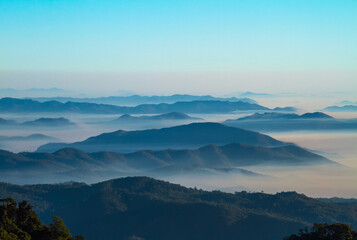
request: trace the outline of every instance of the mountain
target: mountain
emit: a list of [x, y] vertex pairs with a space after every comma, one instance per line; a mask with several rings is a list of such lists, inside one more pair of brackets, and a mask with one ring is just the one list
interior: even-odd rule
[[223, 122], [224, 124], [235, 127], [243, 128], [248, 130], [257, 131], [265, 131], [269, 132], [276, 131], [284, 131], [307, 130], [319, 131], [320, 130], [348, 130], [357, 129], [357, 119], [336, 119], [326, 114], [321, 112], [307, 113], [301, 115], [295, 114], [282, 113], [270, 112], [264, 113], [256, 113], [252, 115], [240, 118], [233, 120], [227, 120]]
[[39, 126], [43, 127], [48, 126], [63, 126], [74, 125], [76, 124], [72, 122], [67, 119], [62, 117], [63, 118], [40, 118], [33, 121], [29, 121], [22, 123], [22, 125], [29, 126], [34, 126], [32, 127]]
[[24, 152], [16, 154], [5, 151], [0, 151], [0, 164], [1, 168], [0, 172], [5, 172], [22, 169], [41, 171], [65, 171], [69, 169], [72, 171], [101, 170], [117, 170], [121, 172], [127, 171], [127, 173], [144, 171], [155, 171], [159, 170], [162, 173], [170, 167], [170, 173], [174, 169], [180, 167], [195, 169], [212, 169], [216, 170], [223, 169], [254, 165], [299, 165], [322, 164], [329, 164], [333, 162], [319, 155], [312, 153], [297, 146], [293, 145], [269, 148], [263, 147], [249, 146], [236, 143], [232, 143], [223, 146], [209, 145], [193, 150], [173, 150], [171, 149], [158, 151], [144, 150], [132, 153], [99, 152], [91, 153], [86, 153], [77, 149], [69, 148], [62, 149], [53, 153], [37, 153]]
[[62, 218], [70, 231], [74, 234], [82, 234], [87, 240], [108, 239], [183, 240], [232, 239], [260, 240], [281, 239], [306, 226], [310, 227], [314, 222], [326, 222], [330, 223], [343, 222], [357, 228], [357, 204], [339, 204], [320, 201], [295, 192], [284, 192], [273, 194], [238, 192], [233, 194], [216, 191], [212, 192], [189, 188], [174, 184], [145, 177], [126, 177], [88, 185], [81, 183], [75, 183], [47, 185], [26, 185], [22, 186], [3, 183], [0, 184], [0, 198], [12, 197], [17, 200], [26, 199], [32, 204], [42, 221], [48, 222], [54, 214]]
[[238, 95], [241, 97], [251, 97], [255, 98], [253, 97], [257, 98], [261, 97], [262, 98], [269, 98], [274, 97], [274, 95], [266, 93], [259, 93], [249, 92], [245, 92]]
[[129, 122], [136, 121], [164, 121], [169, 120], [173, 121], [178, 120], [200, 120], [200, 118], [195, 118], [183, 113], [177, 112], [173, 112], [165, 114], [150, 116], [139, 116], [139, 117], [128, 115], [130, 114], [125, 114], [118, 118], [112, 121], [116, 122], [120, 122], [125, 121], [123, 122], [131, 121]]
[[76, 124], [74, 123], [69, 120], [65, 118], [61, 117], [62, 118], [41, 118], [30, 121], [28, 121], [20, 123], [16, 121], [12, 120], [7, 120], [0, 118], [0, 122], [1, 126], [0, 127], [59, 127], [72, 126]]
[[16, 121], [12, 120], [8, 120], [1, 118], [0, 119], [0, 125], [3, 126], [7, 126], [16, 125], [17, 123]]
[[306, 113], [301, 115], [295, 114], [286, 113], [266, 112], [264, 113], [256, 113], [252, 115], [244, 117], [235, 120], [243, 121], [241, 120], [264, 120], [283, 119], [287, 119], [285, 120], [292, 119], [332, 119], [334, 118], [322, 112]]
[[62, 103], [55, 101], [40, 102], [28, 99], [4, 98], [0, 99], [0, 112], [21, 113], [52, 112], [62, 112], [85, 113], [117, 113], [121, 107], [109, 105], [86, 103], [70, 102]]
[[345, 105], [343, 106], [330, 106], [325, 108], [324, 111], [331, 112], [357, 112], [357, 105]]
[[177, 94], [169, 96], [142, 96], [138, 95], [122, 96], [99, 97], [97, 98], [82, 98], [60, 97], [49, 97], [31, 98], [34, 100], [42, 102], [47, 101], [58, 101], [63, 103], [68, 101], [75, 102], [84, 102], [102, 104], [120, 105], [129, 106], [133, 106], [143, 104], [151, 104], [168, 103], [168, 104], [177, 102], [188, 101], [218, 101], [245, 102], [250, 103], [257, 104], [257, 102], [249, 98], [234, 98], [236, 97], [226, 98], [214, 97], [209, 95], [201, 96], [190, 95], [184, 94]]
[[294, 112], [298, 111], [298, 109], [294, 107], [277, 107], [273, 109], [274, 111], [283, 112]]
[[0, 136], [0, 141], [22, 141], [37, 140], [41, 140], [54, 141], [59, 139], [57, 139], [46, 135], [40, 134], [32, 134], [28, 136]]
[[300, 119], [333, 119], [333, 117], [331, 117], [331, 116], [321, 112], [315, 112], [313, 113], [306, 113], [299, 116]]
[[266, 135], [242, 129], [227, 126], [217, 123], [193, 123], [189, 124], [166, 128], [134, 131], [126, 131], [120, 130], [113, 132], [101, 134], [97, 136], [91, 137], [81, 142], [77, 142], [69, 144], [59, 143], [52, 143], [43, 145], [38, 148], [37, 152], [54, 152], [62, 148], [70, 147], [79, 149], [87, 152], [102, 151], [125, 152], [132, 152], [144, 149], [159, 150], [171, 148], [176, 149], [194, 149], [209, 144], [222, 145], [232, 143], [239, 143], [249, 145], [269, 147], [285, 145], [286, 144]]
[[145, 104], [141, 105], [131, 108], [127, 108], [126, 111], [134, 113], [159, 113], [172, 112], [195, 113], [228, 113], [236, 111], [255, 110], [267, 110], [268, 108], [255, 104], [244, 102], [217, 101], [193, 101], [189, 102], [178, 102], [171, 104], [163, 104], [165, 103], [155, 105], [153, 104]]
[[59, 112], [84, 113], [107, 114], [156, 114], [172, 112], [197, 113], [225, 113], [244, 110], [268, 110], [268, 108], [256, 104], [238, 101], [239, 102], [221, 101], [200, 101], [178, 102], [171, 104], [162, 103], [160, 104], [144, 104], [133, 107], [113, 106], [115, 105], [89, 103], [85, 102], [69, 102], [63, 103], [55, 101], [40, 102], [28, 99], [1, 98], [0, 101], [0, 112], [20, 113], [23, 112], [27, 113], [42, 112]]
[[233, 120], [226, 120], [229, 121], [238, 121], [255, 120], [263, 120], [282, 119], [295, 119], [299, 118], [299, 116], [298, 114], [282, 113], [270, 112], [266, 112], [264, 113], [255, 113], [251, 115], [240, 118]]
[[[46, 153], [40, 153], [22, 152], [16, 154], [8, 151], [0, 150], [0, 181], [15, 182], [20, 184], [58, 182], [68, 181], [76, 179], [78, 181], [94, 182], [120, 176], [130, 176], [141, 175], [161, 177], [174, 176], [186, 176], [190, 175], [199, 176], [206, 176], [234, 174], [235, 176], [258, 177], [266, 177], [266, 176], [234, 166], [231, 164], [239, 165], [239, 161], [236, 160], [230, 164], [228, 160], [221, 159], [222, 156], [216, 156], [218, 159], [196, 159], [201, 157], [205, 154], [205, 150], [175, 150], [153, 151], [140, 151], [133, 153], [127, 154], [108, 152], [87, 153], [71, 148], [66, 148], [58, 151], [52, 154]], [[318, 164], [323, 162], [317, 157], [313, 159], [303, 159], [312, 164]], [[275, 164], [268, 160], [266, 164]], [[291, 162], [297, 160], [291, 158]], [[247, 160], [242, 159], [242, 163]], [[294, 164], [301, 164], [301, 162]]]
[[169, 113], [154, 115], [139, 115], [135, 116], [135, 115], [124, 114], [117, 118], [112, 120], [104, 120], [96, 122], [88, 122], [88, 124], [97, 125], [100, 127], [109, 127], [113, 130], [120, 128], [125, 128], [125, 130], [139, 130], [150, 129], [165, 128], [195, 122], [200, 122], [205, 121], [201, 118], [192, 117], [186, 114], [178, 112], [171, 112]]

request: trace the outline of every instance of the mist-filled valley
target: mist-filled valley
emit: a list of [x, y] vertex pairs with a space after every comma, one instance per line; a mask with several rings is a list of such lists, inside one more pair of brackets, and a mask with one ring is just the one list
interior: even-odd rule
[[[282, 239], [302, 228], [315, 226], [319, 222], [357, 227], [356, 213], [357, 209], [357, 116], [356, 112], [329, 111], [320, 106], [308, 111], [309, 106], [295, 105], [293, 100], [289, 105], [282, 105], [280, 97], [257, 98], [223, 98], [201, 96], [185, 95], [174, 96], [102, 98], [89, 100], [85, 98], [71, 99], [81, 102], [67, 102], [60, 98], [0, 98], [0, 197], [4, 203], [0, 207], [0, 212], [8, 208], [13, 209], [17, 200], [20, 212], [25, 200], [29, 202], [41, 221], [48, 224], [53, 215], [58, 215], [65, 223], [68, 228], [60, 227], [68, 235], [82, 235], [88, 240], [107, 239], [147, 239], [152, 240], [163, 239], [236, 239], [240, 236], [254, 240]], [[35, 229], [54, 235], [51, 229], [60, 224], [55, 217], [49, 226]], [[14, 214], [12, 222], [29, 231]], [[125, 102], [129, 105], [111, 105], [113, 99]], [[251, 230], [253, 226], [268, 233]], [[154, 102], [148, 104], [142, 103], [143, 99]], [[13, 229], [4, 224], [6, 232]], [[30, 232], [35, 240], [38, 233]], [[158, 99], [167, 102], [157, 104]]]
[[[281, 191], [296, 191], [315, 197], [357, 197], [357, 190], [354, 184], [357, 180], [357, 152], [354, 148], [357, 144], [357, 115], [350, 112], [345, 114], [330, 112], [309, 115], [300, 108], [294, 111], [266, 110], [244, 110], [222, 113], [198, 113], [170, 112], [159, 114], [120, 114], [43, 112], [20, 112], [14, 113], [3, 110], [0, 117], [3, 120], [0, 127], [0, 147], [5, 151], [16, 153], [49, 151], [53, 153], [65, 148], [71, 148], [89, 153], [106, 152], [108, 156], [114, 152], [122, 155], [97, 158], [90, 156], [76, 158], [84, 163], [76, 165], [71, 163], [66, 165], [59, 156], [55, 156], [56, 164], [52, 162], [40, 167], [6, 170], [1, 173], [0, 181], [21, 184], [54, 183], [73, 181], [91, 183], [126, 176], [148, 176], [191, 187], [232, 192], [244, 190], [248, 191], [273, 193]], [[289, 152], [289, 157], [280, 152], [268, 153], [269, 148], [282, 146], [286, 144], [295, 144], [305, 150], [332, 161], [334, 164], [315, 164], [310, 160], [301, 165], [301, 153]], [[236, 127], [268, 135], [281, 142], [267, 144], [266, 140], [252, 141], [246, 135], [241, 138], [227, 137]], [[165, 138], [166, 133], [154, 133], [161, 129], [170, 129], [176, 126], [189, 126], [194, 122], [198, 126], [207, 122], [230, 127], [213, 130], [211, 126], [187, 129], [188, 138], [181, 138], [186, 130], [180, 128]], [[265, 160], [257, 154], [257, 150], [236, 150], [235, 155], [230, 152], [222, 153], [222, 147], [234, 143], [260, 146], [265, 155]], [[109, 138], [103, 142], [99, 141], [86, 144], [87, 140], [105, 133], [117, 135], [122, 131], [135, 134], [122, 140]], [[204, 147], [214, 145], [214, 149], [211, 153]], [[69, 154], [61, 157], [64, 159], [71, 158], [77, 159]], [[264, 103], [265, 99], [259, 99], [253, 103]], [[171, 157], [162, 157], [163, 151]], [[207, 156], [213, 159], [206, 163]], [[117, 145], [113, 145], [112, 141], [119, 141]], [[278, 161], [266, 161], [270, 158]], [[219, 133], [224, 135], [219, 140]], [[169, 158], [175, 159], [168, 163]], [[237, 132], [237, 136], [244, 134]], [[125, 155], [132, 153], [132, 157]], [[225, 128], [228, 132], [223, 134]], [[212, 164], [216, 161], [222, 163]], [[129, 145], [123, 145], [126, 141]], [[151, 129], [156, 129], [153, 133]]]

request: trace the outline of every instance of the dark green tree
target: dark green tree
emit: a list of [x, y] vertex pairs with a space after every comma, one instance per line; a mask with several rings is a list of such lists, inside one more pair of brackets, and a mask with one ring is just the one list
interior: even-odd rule
[[18, 205], [14, 199], [6, 198], [8, 199], [0, 199], [0, 240], [30, 240], [34, 239], [39, 240], [84, 240], [84, 237], [78, 236], [72, 237], [69, 231], [62, 220], [58, 217], [53, 217], [53, 222], [48, 226], [42, 223], [33, 209], [32, 206], [25, 201], [21, 201]]
[[310, 233], [307, 228], [303, 229], [300, 230], [298, 235], [294, 234], [289, 237], [288, 237], [283, 240], [357, 240], [357, 232], [354, 231], [353, 228], [346, 224], [338, 223], [332, 224], [330, 225], [326, 223], [325, 224], [319, 223], [317, 223], [311, 228]]

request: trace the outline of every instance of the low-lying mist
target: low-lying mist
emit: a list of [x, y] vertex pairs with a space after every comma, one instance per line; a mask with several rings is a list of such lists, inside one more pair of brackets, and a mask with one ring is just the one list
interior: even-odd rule
[[[197, 172], [186, 173], [183, 171], [179, 174], [172, 175], [153, 173], [144, 173], [146, 175], [191, 187], [195, 187], [210, 190], [216, 189], [231, 192], [243, 190], [252, 191], [261, 191], [272, 193], [283, 191], [295, 191], [316, 197], [357, 197], [357, 190], [356, 186], [357, 178], [357, 131], [332, 131], [324, 132], [303, 131], [299, 132], [268, 132], [269, 135], [279, 140], [287, 142], [293, 142], [303, 147], [316, 152], [344, 166], [313, 166], [299, 167], [255, 166], [244, 168], [264, 176], [248, 176], [240, 173], [214, 172], [201, 173]], [[76, 127], [31, 128], [1, 129], [0, 136], [26, 136], [36, 133], [55, 138], [62, 142], [70, 142], [81, 141], [104, 132], [111, 132], [119, 129], [132, 130], [139, 127], [128, 124], [97, 124], [101, 122], [110, 121], [119, 117], [121, 115], [94, 115], [79, 114], [66, 116], [60, 115], [48, 115], [44, 117], [65, 117], [76, 123]], [[105, 173], [93, 171], [90, 175], [82, 174], [60, 173], [47, 175], [42, 172], [35, 172], [26, 176], [15, 172], [0, 175], [0, 181], [22, 184], [39, 183], [54, 183], [70, 181], [75, 181], [91, 183], [118, 177], [143, 175], [143, 173], [111, 171]], [[47, 140], [32, 140], [12, 141], [1, 140], [0, 145], [2, 149], [15, 152], [28, 151], [34, 151], [41, 145], [48, 142]], [[252, 114], [251, 111], [237, 114], [217, 115], [204, 114], [206, 115], [194, 114], [190, 116], [202, 118], [208, 121], [222, 121], [227, 119], [236, 118]], [[163, 122], [158, 126], [150, 123], [141, 127], [143, 129], [166, 127], [183, 124], [180, 122]], [[35, 119], [44, 115], [33, 116], [8, 115], [1, 117], [22, 121]]]

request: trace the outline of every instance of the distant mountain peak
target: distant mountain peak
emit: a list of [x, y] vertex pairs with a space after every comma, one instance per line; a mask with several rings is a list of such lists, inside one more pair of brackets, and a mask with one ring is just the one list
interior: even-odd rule
[[69, 148], [64, 148], [57, 151], [52, 154], [71, 154], [76, 153], [74, 154], [80, 153], [80, 154], [85, 152], [79, 150], [75, 148], [67, 147]]
[[326, 108], [322, 110], [324, 111], [331, 112], [357, 112], [357, 105], [345, 105], [343, 106], [332, 106], [326, 107]]
[[290, 113], [284, 113], [270, 112], [266, 112], [264, 113], [255, 113], [251, 115], [244, 117], [236, 119], [239, 120], [264, 120], [283, 119], [323, 119], [333, 119], [333, 117], [321, 112], [306, 113], [301, 115]]
[[324, 113], [320, 112], [314, 112], [312, 113], [307, 113], [303, 114], [298, 118], [310, 119], [315, 118], [313, 119], [320, 118], [329, 119], [333, 119], [333, 117]]
[[40, 126], [61, 126], [70, 125], [74, 125], [76, 124], [70, 121], [70, 120], [63, 117], [55, 118], [45, 118], [44, 117], [31, 121], [24, 122], [23, 125], [28, 125], [35, 126], [39, 125]]
[[268, 146], [280, 146], [286, 144], [268, 136], [257, 132], [227, 126], [220, 123], [206, 122], [200, 122], [198, 123], [193, 123], [171, 127], [156, 129], [129, 131], [118, 130], [114, 132], [106, 133], [91, 137], [84, 141], [71, 144], [47, 144], [40, 147], [37, 151], [47, 151], [52, 152], [64, 147], [75, 147], [87, 152], [91, 152], [100, 150], [118, 152], [133, 152], [139, 150], [146, 149], [159, 150], [171, 148], [176, 149], [192, 149], [211, 144], [221, 145], [236, 142], [249, 145]]
[[128, 120], [132, 121], [136, 120], [140, 121], [139, 120], [145, 121], [143, 120], [184, 120], [197, 119], [199, 118], [194, 118], [184, 113], [180, 112], [168, 112], [170, 113], [166, 113], [158, 115], [154, 115], [146, 116], [147, 115], [142, 116], [138, 116], [138, 117], [127, 114], [124, 114], [115, 120], [113, 121], [120, 120]]
[[62, 157], [65, 159], [69, 159], [73, 160], [78, 159], [91, 159], [91, 156], [90, 156], [86, 153], [77, 149], [73, 148], [64, 148], [59, 150], [52, 154], [57, 157]]
[[180, 112], [172, 112], [168, 113], [159, 115], [161, 118], [172, 119], [190, 119], [192, 118], [188, 115], [184, 113]]
[[128, 114], [124, 114], [117, 119], [131, 119], [136, 118]]
[[170, 112], [199, 113], [221, 113], [238, 111], [243, 110], [265, 110], [269, 109], [255, 103], [250, 103], [236, 99], [235, 101], [230, 101], [226, 99], [209, 99], [201, 100], [201, 99], [189, 101], [176, 101], [173, 103], [144, 104], [142, 104], [135, 106], [122, 106], [88, 102], [82, 101], [80, 102], [70, 101], [74, 99], [65, 99], [69, 101], [62, 102], [53, 100], [49, 101], [41, 102], [28, 99], [2, 98], [0, 101], [0, 112], [49, 112], [65, 112], [107, 114], [160, 114]]

